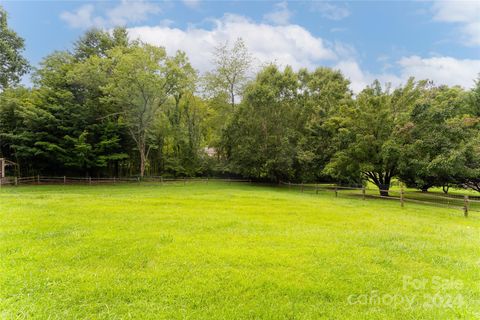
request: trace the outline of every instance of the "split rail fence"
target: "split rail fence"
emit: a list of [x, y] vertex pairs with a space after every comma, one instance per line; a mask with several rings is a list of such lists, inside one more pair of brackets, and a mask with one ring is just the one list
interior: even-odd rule
[[38, 176], [22, 177], [16, 177], [0, 178], [0, 186], [36, 185], [47, 184], [85, 184], [89, 185], [106, 184], [145, 182], [175, 183], [200, 182], [208, 183], [210, 181], [229, 182], [227, 183], [236, 182], [251, 182], [251, 180], [240, 179], [208, 178], [166, 178], [161, 176], [135, 177], [123, 177], [119, 178], [115, 177], [107, 178], [81, 177], [69, 177], [65, 176], [53, 177], [36, 175]]
[[[299, 184], [280, 182], [278, 186], [298, 190], [302, 192], [308, 192], [317, 194], [322, 193], [327, 193], [334, 194], [335, 197], [349, 197], [360, 198], [364, 200], [379, 198], [391, 201], [395, 201], [399, 202], [400, 206], [404, 207], [406, 203], [414, 203], [431, 205], [462, 210], [466, 218], [470, 212], [480, 212], [480, 196], [474, 196], [454, 194], [443, 195], [439, 193], [427, 192], [406, 191], [402, 188], [398, 189], [382, 190], [366, 188], [345, 187], [333, 185], [315, 184]], [[65, 176], [55, 177], [50, 177], [37, 175], [28, 177], [16, 177], [0, 178], [0, 187], [7, 186], [53, 184], [84, 184], [89, 185], [144, 182], [171, 183], [203, 182], [208, 184], [211, 181], [234, 183], [252, 183], [252, 180], [224, 178], [165, 178], [161, 176], [137, 177], [125, 177], [119, 178], [115, 177], [107, 178], [79, 177], [69, 177]], [[379, 195], [380, 191], [388, 192], [388, 196], [384, 195]]]
[[[281, 185], [290, 189], [296, 189], [302, 192], [321, 193], [332, 193], [336, 197], [350, 197], [359, 198], [364, 200], [371, 199], [382, 199], [390, 201], [395, 201], [399, 203], [402, 208], [407, 203], [414, 203], [423, 204], [455, 209], [463, 211], [465, 217], [468, 217], [470, 212], [480, 212], [480, 196], [473, 196], [457, 194], [447, 194], [443, 195], [435, 192], [407, 191], [402, 188], [398, 189], [382, 190], [364, 187], [360, 188], [356, 187], [346, 187], [333, 185], [309, 184], [299, 184], [280, 182]], [[389, 195], [380, 195], [380, 190]]]

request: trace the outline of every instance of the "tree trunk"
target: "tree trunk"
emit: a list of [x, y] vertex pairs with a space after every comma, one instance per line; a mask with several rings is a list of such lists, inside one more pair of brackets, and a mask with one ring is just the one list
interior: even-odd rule
[[442, 189], [445, 194], [448, 194], [450, 186], [446, 185], [445, 185], [441, 187], [443, 188]]
[[234, 87], [233, 82], [230, 86], [231, 103], [232, 109], [233, 111], [235, 108], [235, 98]]
[[422, 186], [421, 189], [422, 192], [424, 193], [428, 192], [429, 186]]
[[140, 157], [140, 177], [144, 177], [146, 163], [145, 146], [141, 146], [139, 149]]
[[114, 177], [119, 177], [119, 162], [117, 159], [114, 163]]
[[383, 196], [388, 197], [389, 195], [389, 190], [390, 184], [380, 184], [379, 186], [378, 184], [380, 196]]
[[471, 182], [473, 183], [469, 184], [472, 189], [478, 192], [480, 192], [480, 181], [473, 181]]
[[389, 195], [389, 189], [391, 184], [391, 180], [393, 175], [393, 170], [389, 171], [385, 173], [379, 172], [366, 172], [364, 173], [369, 181], [373, 182], [379, 189], [380, 196], [388, 197]]

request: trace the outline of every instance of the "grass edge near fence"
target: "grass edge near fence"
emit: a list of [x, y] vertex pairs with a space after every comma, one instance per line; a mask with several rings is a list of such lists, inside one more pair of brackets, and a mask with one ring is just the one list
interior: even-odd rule
[[[426, 205], [445, 207], [463, 211], [465, 217], [468, 217], [469, 212], [480, 212], [480, 200], [470, 199], [467, 194], [462, 197], [457, 194], [451, 196], [441, 195], [432, 192], [426, 193], [401, 189], [399, 190], [394, 189], [384, 190], [389, 192], [388, 196], [374, 194], [383, 190], [365, 187], [364, 188], [339, 186], [334, 184], [302, 184], [279, 181], [277, 184], [267, 184], [270, 185], [278, 185], [279, 187], [296, 188], [302, 192], [310, 190], [315, 192], [324, 191], [334, 192], [336, 197], [341, 193], [348, 191], [355, 191], [359, 193], [348, 194], [351, 196], [361, 197], [364, 199], [373, 199], [394, 200], [399, 202], [402, 207], [408, 202]], [[91, 185], [142, 182], [143, 183], [182, 183], [203, 182], [250, 183], [261, 184], [263, 183], [247, 179], [207, 177], [181, 178], [165, 178], [161, 176], [133, 177], [125, 177], [119, 178], [115, 177], [107, 178], [79, 177], [69, 177], [65, 176], [55, 177], [38, 175], [29, 177], [11, 178], [8, 180], [0, 179], [0, 187], [5, 186], [59, 184], [69, 185], [74, 184], [84, 184]], [[427, 196], [427, 199], [419, 199], [420, 196]], [[443, 204], [440, 200], [444, 200]]]

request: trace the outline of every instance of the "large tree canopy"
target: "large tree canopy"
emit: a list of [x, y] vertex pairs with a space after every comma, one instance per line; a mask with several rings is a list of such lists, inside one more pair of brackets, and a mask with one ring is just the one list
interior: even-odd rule
[[462, 118], [467, 108], [465, 104], [465, 93], [461, 88], [433, 87], [424, 93], [423, 97], [414, 107], [410, 113], [408, 121], [404, 125], [401, 132], [404, 146], [399, 169], [399, 178], [409, 186], [425, 191], [434, 186], [442, 186], [447, 190], [448, 186], [454, 184], [466, 167], [465, 145], [471, 137], [469, 125]]
[[107, 84], [102, 89], [108, 101], [118, 105], [126, 125], [139, 153], [140, 163], [140, 176], [144, 176], [145, 170], [150, 152], [152, 148], [151, 140], [156, 116], [159, 110], [167, 101], [173, 85], [167, 81], [168, 74], [165, 49], [144, 44], [137, 44], [130, 48], [117, 47], [108, 51], [108, 66], [110, 73]]
[[324, 173], [325, 167], [337, 149], [341, 147], [341, 141], [342, 137], [337, 132], [338, 123], [342, 120], [340, 111], [351, 106], [353, 102], [352, 93], [349, 88], [349, 81], [338, 71], [327, 68], [319, 68], [312, 72], [305, 70], [299, 72], [300, 87], [299, 102], [302, 106], [302, 116], [301, 136], [299, 141], [297, 171], [297, 176], [302, 179], [313, 180], [329, 178]]
[[7, 13], [0, 5], [0, 91], [14, 84], [18, 83], [22, 75], [24, 75], [28, 70], [28, 64], [26, 60], [21, 54], [24, 48], [24, 40], [16, 34], [13, 30], [9, 29], [7, 21]]
[[342, 121], [338, 129], [342, 135], [346, 137], [347, 143], [335, 153], [326, 169], [327, 173], [339, 179], [348, 177], [353, 181], [365, 179], [376, 185], [379, 189], [381, 195], [387, 196], [392, 179], [397, 175], [404, 146], [400, 138], [401, 130], [410, 111], [420, 99], [425, 86], [425, 82], [416, 83], [411, 78], [405, 86], [393, 90], [383, 89], [378, 80], [359, 94], [352, 107], [342, 109]]
[[298, 88], [298, 76], [288, 67], [282, 72], [274, 65], [267, 67], [258, 74], [256, 80], [248, 85], [241, 105], [235, 114], [231, 123], [225, 134], [225, 148], [233, 171], [242, 175], [257, 178], [274, 180], [293, 178], [293, 165], [296, 153], [296, 146], [298, 139], [298, 123], [300, 111], [297, 102]]

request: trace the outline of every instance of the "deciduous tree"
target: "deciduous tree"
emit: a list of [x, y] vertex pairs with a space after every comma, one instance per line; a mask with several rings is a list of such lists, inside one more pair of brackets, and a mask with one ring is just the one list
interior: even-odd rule
[[388, 196], [391, 182], [398, 173], [399, 163], [404, 146], [399, 138], [401, 128], [411, 109], [419, 99], [426, 82], [415, 83], [411, 78], [405, 86], [397, 88], [391, 93], [388, 87], [384, 90], [377, 80], [358, 95], [353, 108], [345, 108], [342, 112], [343, 121], [338, 129], [341, 134], [347, 137], [345, 146], [337, 151], [326, 168], [327, 173], [338, 179], [349, 178], [354, 181], [361, 177], [371, 182], [377, 186], [382, 196]]
[[236, 101], [236, 97], [241, 96], [248, 79], [248, 74], [252, 64], [252, 58], [243, 40], [239, 37], [231, 48], [228, 42], [223, 43], [215, 48], [213, 61], [215, 68], [214, 70], [206, 75], [207, 91], [213, 92], [215, 96], [223, 92], [228, 94], [232, 111], [235, 107]]
[[299, 108], [296, 100], [299, 88], [297, 76], [289, 66], [282, 72], [276, 66], [272, 65], [265, 68], [257, 76], [255, 80], [246, 89], [243, 101], [235, 113], [232, 121], [225, 134], [224, 147], [230, 161], [231, 169], [235, 172], [244, 176], [271, 180], [290, 179], [293, 175], [293, 165], [297, 152]]
[[8, 87], [19, 82], [21, 76], [27, 72], [29, 68], [27, 60], [21, 55], [24, 48], [24, 40], [8, 27], [6, 11], [0, 6], [0, 90], [3, 90]]
[[118, 105], [122, 112], [131, 137], [135, 142], [140, 161], [140, 176], [144, 176], [149, 154], [153, 146], [152, 141], [155, 118], [161, 108], [167, 101], [172, 90], [171, 84], [168, 80], [167, 56], [164, 48], [141, 43], [127, 49], [116, 47], [108, 52], [111, 65], [111, 72], [108, 83], [103, 88], [108, 100]]

